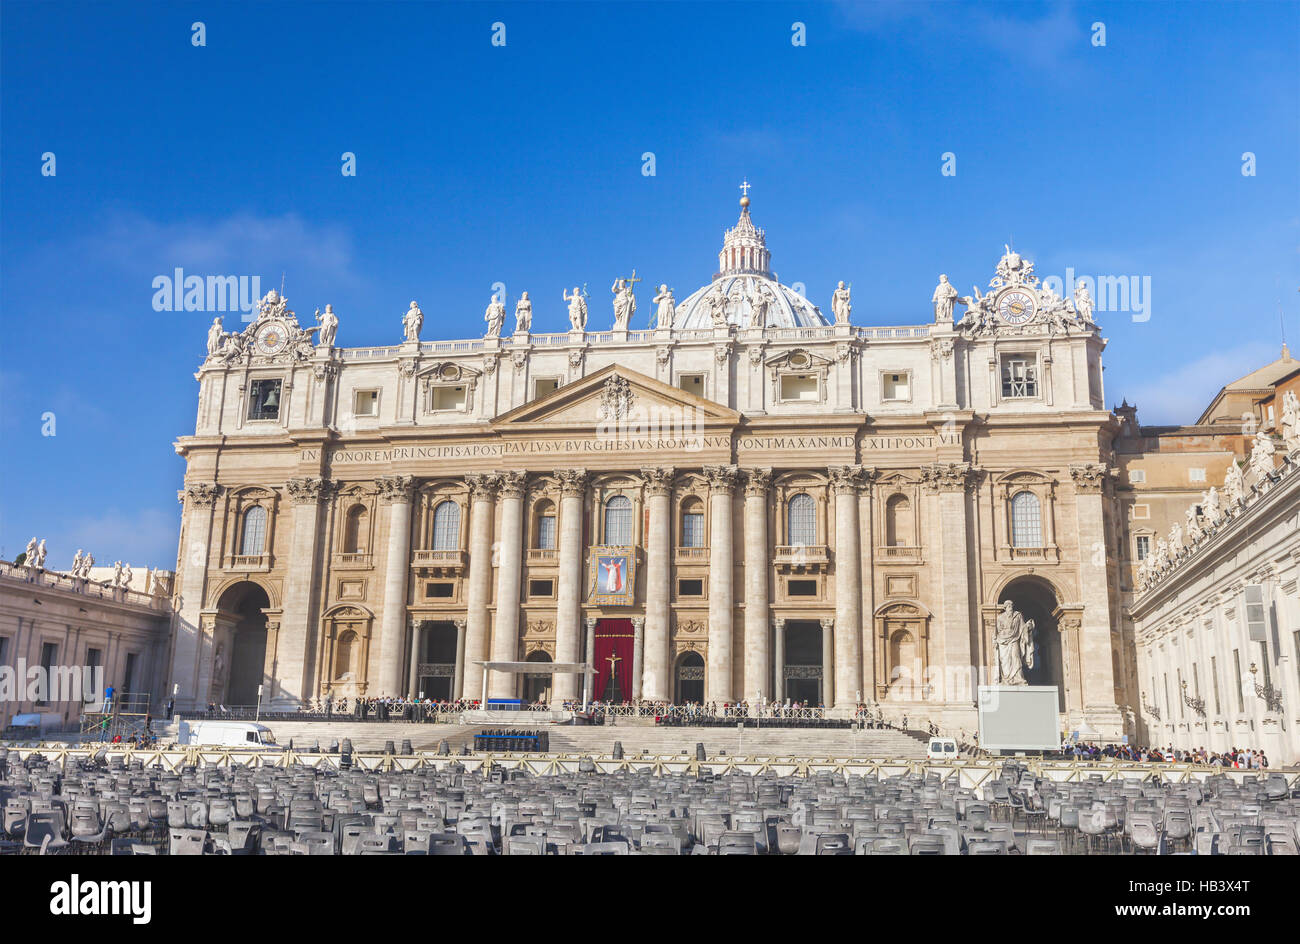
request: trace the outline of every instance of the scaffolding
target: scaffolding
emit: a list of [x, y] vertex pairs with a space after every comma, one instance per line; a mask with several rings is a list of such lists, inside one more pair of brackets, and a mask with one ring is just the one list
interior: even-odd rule
[[122, 742], [128, 741], [133, 734], [143, 738], [150, 736], [150, 695], [146, 693], [115, 693], [112, 699], [97, 711], [83, 710], [79, 729], [84, 741], [112, 741], [119, 736]]

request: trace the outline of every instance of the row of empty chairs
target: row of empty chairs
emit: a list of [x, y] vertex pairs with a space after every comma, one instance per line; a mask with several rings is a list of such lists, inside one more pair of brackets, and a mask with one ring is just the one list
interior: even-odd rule
[[38, 854], [309, 855], [756, 855], [1034, 855], [1107, 853], [1296, 854], [1300, 805], [1282, 776], [1176, 784], [1100, 779], [1056, 784], [1012, 763], [978, 789], [961, 787], [956, 778], [915, 774], [883, 779], [822, 773], [809, 777], [710, 773], [666, 775], [627, 771], [540, 776], [518, 769], [467, 770], [459, 764], [403, 770], [199, 766], [176, 771], [83, 760], [59, 767], [35, 753], [22, 760], [0, 749], [1, 852]]

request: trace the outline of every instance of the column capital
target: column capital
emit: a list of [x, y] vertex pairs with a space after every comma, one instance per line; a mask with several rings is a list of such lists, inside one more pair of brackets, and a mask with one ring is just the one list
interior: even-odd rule
[[466, 629], [468, 621], [465, 617], [451, 620], [455, 626], [458, 632], [462, 632]]
[[585, 469], [561, 469], [555, 470], [554, 475], [559, 484], [561, 495], [581, 497], [585, 494], [586, 485], [589, 477], [589, 472]]
[[861, 465], [829, 466], [828, 472], [834, 492], [838, 494], [855, 494], [867, 481], [866, 471]]
[[829, 632], [834, 629], [835, 622], [835, 618], [820, 618], [820, 624], [823, 631]]
[[465, 475], [465, 480], [470, 489], [472, 500], [481, 500], [494, 501], [498, 490], [500, 486], [501, 476], [495, 473], [481, 473]]
[[411, 615], [409, 619], [412, 630], [418, 630], [423, 622], [425, 622], [425, 618], [423, 616]]
[[315, 504], [322, 498], [327, 496], [333, 484], [327, 480], [317, 477], [303, 477], [286, 480], [285, 487], [289, 498], [293, 505]]
[[632, 617], [631, 620], [635, 631], [639, 633], [643, 630], [646, 621], [644, 617]]
[[585, 617], [584, 622], [585, 628], [589, 631], [593, 631], [598, 620], [596, 617]]
[[962, 492], [972, 480], [974, 470], [969, 463], [938, 463], [920, 467], [922, 484], [931, 492]]
[[375, 482], [380, 499], [384, 504], [401, 503], [409, 503], [412, 497], [415, 485], [414, 477], [410, 475], [393, 475], [379, 477]]
[[669, 467], [642, 468], [640, 471], [645, 483], [645, 491], [648, 496], [664, 496], [670, 494], [675, 474], [674, 468]]
[[1078, 492], [1090, 494], [1100, 494], [1108, 480], [1114, 478], [1117, 474], [1117, 470], [1112, 469], [1104, 463], [1074, 463], [1069, 466], [1069, 472]]
[[182, 499], [184, 503], [202, 507], [209, 507], [213, 505], [223, 490], [221, 486], [215, 483], [200, 483], [191, 484], [185, 487]]
[[723, 465], [721, 466], [704, 466], [703, 472], [711, 491], [727, 494], [732, 494], [741, 474], [738, 467], [733, 465]]
[[786, 622], [786, 618], [777, 618], [773, 620], [773, 625], [776, 630], [779, 631], [783, 630]]
[[501, 474], [499, 492], [501, 498], [522, 498], [526, 490], [527, 474], [521, 471], [509, 471]]
[[772, 469], [768, 468], [744, 469], [744, 488], [746, 497], [753, 497], [766, 498], [772, 477]]

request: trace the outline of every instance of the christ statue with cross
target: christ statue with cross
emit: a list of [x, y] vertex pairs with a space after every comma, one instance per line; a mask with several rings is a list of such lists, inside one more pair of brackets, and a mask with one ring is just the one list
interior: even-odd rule
[[618, 703], [623, 701], [624, 697], [617, 676], [617, 663], [623, 659], [614, 653], [605, 658], [610, 666], [610, 674], [601, 697], [602, 701], [609, 703]]

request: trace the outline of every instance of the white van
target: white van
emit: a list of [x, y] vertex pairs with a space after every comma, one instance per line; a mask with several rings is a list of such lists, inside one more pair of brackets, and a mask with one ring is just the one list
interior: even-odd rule
[[953, 760], [959, 756], [956, 740], [952, 738], [931, 737], [927, 749], [927, 760]]
[[267, 726], [258, 723], [233, 721], [196, 720], [180, 722], [178, 744], [185, 745], [239, 747], [278, 750], [273, 733]]

